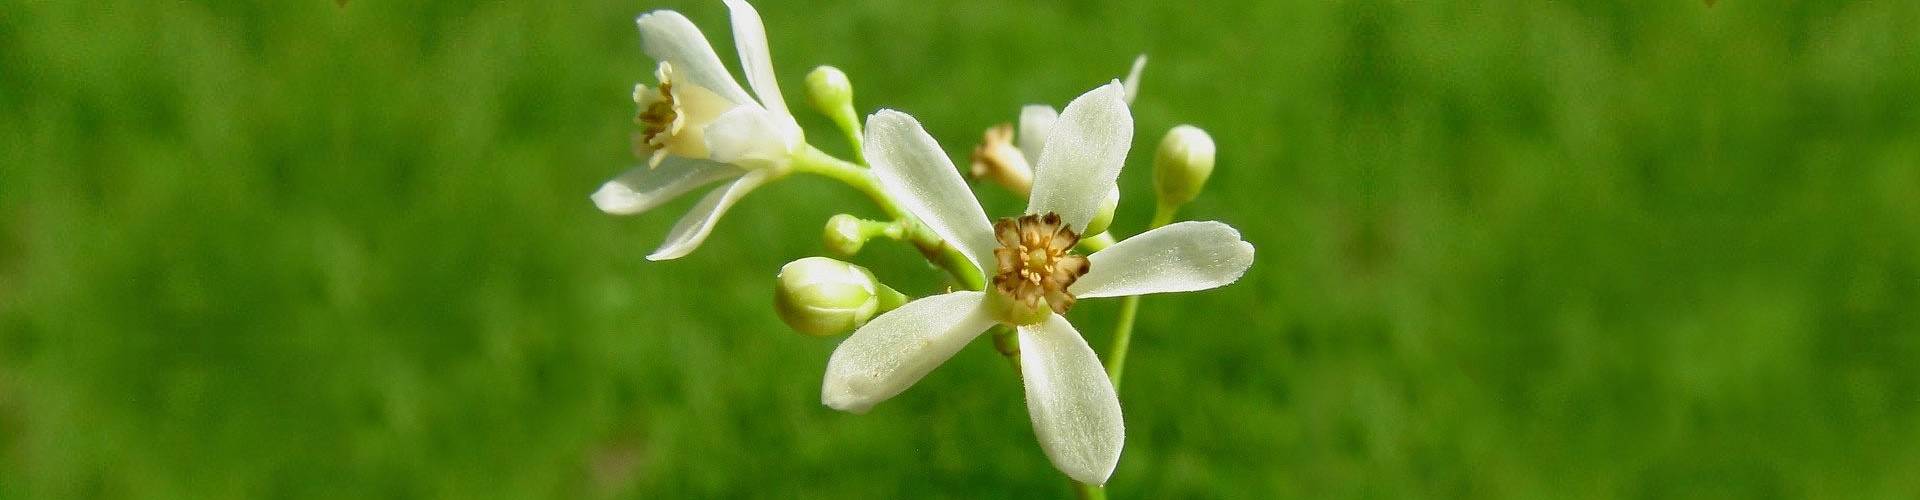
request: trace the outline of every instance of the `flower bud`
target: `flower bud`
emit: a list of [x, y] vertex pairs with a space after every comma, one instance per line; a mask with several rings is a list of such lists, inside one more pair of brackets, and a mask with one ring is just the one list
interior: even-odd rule
[[1014, 143], [1015, 135], [1014, 127], [1008, 122], [988, 128], [983, 134], [982, 141], [971, 153], [970, 174], [976, 179], [984, 179], [998, 184], [1012, 192], [1024, 196], [1030, 192], [1033, 175], [1031, 167], [1024, 154]]
[[1214, 168], [1216, 150], [1214, 142], [1205, 131], [1190, 125], [1179, 125], [1170, 130], [1160, 144], [1155, 158], [1154, 185], [1161, 204], [1169, 206], [1184, 205], [1197, 197]]
[[775, 308], [782, 320], [795, 330], [809, 335], [824, 336], [849, 332], [861, 326], [878, 314], [893, 309], [907, 301], [903, 295], [878, 282], [868, 270], [859, 266], [824, 257], [808, 257], [791, 262], [784, 266], [776, 279]]
[[823, 241], [828, 251], [836, 255], [844, 257], [856, 255], [868, 239], [862, 220], [849, 214], [838, 214], [829, 219], [824, 230]]
[[832, 66], [819, 66], [810, 72], [805, 79], [806, 91], [811, 104], [822, 113], [832, 118], [843, 111], [852, 109], [852, 89], [850, 81], [844, 72]]
[[1088, 224], [1082, 234], [1089, 236], [1095, 235], [1105, 232], [1109, 227], [1114, 218], [1120, 198], [1120, 191], [1116, 185], [1103, 201], [1099, 210], [1094, 217]]

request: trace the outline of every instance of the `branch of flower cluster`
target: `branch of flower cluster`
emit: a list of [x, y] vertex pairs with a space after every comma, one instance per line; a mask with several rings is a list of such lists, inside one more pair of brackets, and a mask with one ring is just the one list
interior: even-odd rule
[[[1009, 360], [1020, 379], [1037, 443], [1082, 498], [1105, 498], [1103, 486], [1117, 466], [1126, 435], [1117, 392], [1141, 294], [1201, 291], [1232, 284], [1251, 266], [1255, 248], [1229, 225], [1214, 221], [1170, 223], [1175, 210], [1195, 198], [1213, 167], [1213, 144], [1202, 130], [1175, 126], [1156, 152], [1154, 182], [1158, 212], [1148, 230], [1120, 242], [1107, 231], [1120, 200], [1118, 179], [1135, 135], [1131, 109], [1145, 57], [1137, 58], [1129, 74], [1082, 94], [1060, 109], [1037, 104], [1020, 109], [1018, 133], [1010, 123], [993, 127], [973, 155], [972, 173], [1028, 197], [1028, 207], [1010, 217], [990, 219], [947, 153], [915, 117], [899, 111], [883, 109], [860, 120], [845, 73], [820, 66], [807, 77], [808, 101], [837, 127], [853, 150], [851, 161], [830, 155], [811, 144], [781, 96], [760, 14], [744, 0], [726, 0], [745, 85], [731, 73], [691, 19], [666, 9], [638, 16], [642, 50], [655, 61], [655, 85], [635, 85], [635, 153], [644, 161], [603, 184], [589, 197], [600, 210], [615, 215], [640, 215], [707, 184], [719, 183], [683, 214], [648, 260], [679, 259], [699, 248], [729, 209], [752, 192], [798, 171], [833, 179], [864, 194], [886, 215], [882, 221], [837, 214], [826, 224], [822, 242], [834, 254], [850, 258], [869, 240], [881, 237], [910, 244], [954, 283], [946, 292], [911, 300], [857, 265], [825, 257], [806, 257], [784, 265], [775, 281], [774, 309], [797, 332], [821, 336], [849, 334], [829, 356], [821, 390], [822, 405], [858, 414], [906, 390], [983, 333], [991, 332], [994, 348]], [[1124, 298], [1113, 346], [1104, 364], [1065, 315], [1078, 299]]]

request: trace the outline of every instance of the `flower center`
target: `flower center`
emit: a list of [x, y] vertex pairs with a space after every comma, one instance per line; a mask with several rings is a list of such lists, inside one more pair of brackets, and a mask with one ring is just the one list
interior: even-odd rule
[[1010, 323], [1027, 324], [1044, 320], [1046, 310], [1062, 315], [1073, 306], [1075, 299], [1067, 289], [1076, 280], [1088, 271], [1090, 264], [1086, 257], [1070, 253], [1080, 237], [1069, 225], [1063, 224], [1058, 214], [1050, 212], [1045, 214], [1000, 219], [995, 225], [995, 236], [1001, 246], [994, 250], [998, 268], [991, 281], [995, 292], [1008, 301], [1010, 308], [1006, 316]]
[[672, 82], [662, 81], [660, 86], [640, 97], [642, 108], [635, 120], [642, 128], [642, 139], [650, 146], [658, 147], [664, 144], [667, 137], [671, 136], [678, 114], [675, 109], [675, 100], [672, 91]]
[[655, 72], [660, 86], [652, 88], [641, 85], [636, 88], [634, 98], [640, 109], [634, 121], [642, 127], [634, 146], [638, 155], [650, 157], [649, 166], [657, 166], [670, 146], [670, 142], [681, 130], [685, 123], [681, 111], [681, 104], [675, 92], [675, 75], [673, 65], [662, 61]]

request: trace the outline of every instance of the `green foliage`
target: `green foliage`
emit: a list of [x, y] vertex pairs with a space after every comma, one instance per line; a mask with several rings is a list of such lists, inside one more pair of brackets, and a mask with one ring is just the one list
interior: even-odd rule
[[[1400, 2], [1377, 0], [1204, 2], [762, 2], [778, 72], [796, 111], [807, 69], [833, 63], [857, 81], [860, 112], [893, 106], [917, 115], [956, 157], [1025, 102], [1060, 103], [1122, 73], [1136, 52], [1150, 53], [1116, 232], [1136, 232], [1151, 214], [1151, 148], [1169, 126], [1196, 123], [1218, 140], [1219, 168], [1184, 216], [1234, 223], [1260, 251], [1252, 271], [1232, 288], [1145, 300], [1122, 395], [1130, 430], [1114, 497], [1894, 497], [1920, 490], [1920, 164], [1919, 6], [1913, 2]], [[801, 177], [755, 192], [688, 258], [659, 264], [643, 260], [691, 198], [631, 219], [599, 214], [586, 194], [631, 163], [631, 85], [651, 75], [631, 21], [649, 2], [14, 2], [0, 12], [0, 498], [264, 498], [689, 497], [805, 492], [805, 496], [984, 497], [1067, 494], [1031, 437], [1016, 381], [985, 340], [869, 415], [839, 414], [818, 404], [819, 377], [835, 340], [791, 334], [771, 311], [771, 279], [785, 261], [821, 253], [820, 227], [832, 213], [878, 216], [854, 191]], [[924, 296], [941, 286], [912, 249], [876, 240], [857, 260], [906, 293]], [[1089, 299], [1072, 316], [1103, 352], [1117, 303]], [[720, 2], [675, 2], [721, 46], [732, 47]], [[801, 117], [823, 148], [838, 144], [825, 118]], [[1011, 213], [1021, 200], [989, 191], [990, 212]]]

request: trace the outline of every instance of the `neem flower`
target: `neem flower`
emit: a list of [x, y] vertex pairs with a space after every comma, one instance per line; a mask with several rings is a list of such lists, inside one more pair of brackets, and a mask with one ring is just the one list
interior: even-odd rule
[[1122, 85], [1115, 81], [1073, 100], [1058, 117], [1037, 160], [1027, 214], [991, 223], [949, 158], [913, 117], [886, 109], [868, 118], [864, 151], [883, 189], [994, 280], [986, 291], [959, 291], [920, 299], [872, 319], [836, 348], [828, 364], [822, 390], [824, 405], [857, 413], [904, 391], [995, 323], [1016, 326], [1026, 398], [1035, 433], [1052, 464], [1077, 481], [1103, 484], [1116, 466], [1125, 437], [1118, 398], [1095, 353], [1063, 315], [1077, 299], [1210, 289], [1236, 281], [1252, 263], [1254, 250], [1233, 228], [1218, 222], [1181, 222], [1143, 233], [1086, 257], [1071, 253], [1080, 234], [1114, 184], [1130, 146], [1133, 126]]
[[659, 86], [636, 85], [634, 99], [639, 108], [636, 121], [642, 128], [635, 141], [635, 149], [647, 162], [607, 182], [590, 197], [602, 211], [616, 215], [639, 214], [701, 186], [721, 180], [733, 180], [705, 196], [674, 226], [663, 244], [646, 258], [661, 261], [683, 256], [700, 246], [722, 214], [748, 192], [785, 173], [794, 153], [805, 144], [802, 132], [787, 108], [775, 80], [762, 20], [752, 6], [741, 0], [726, 0], [744, 73], [758, 101], [748, 94], [726, 69], [705, 37], [687, 17], [670, 10], [653, 11], [637, 18], [643, 51], [658, 62], [655, 73]]

